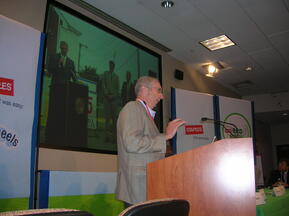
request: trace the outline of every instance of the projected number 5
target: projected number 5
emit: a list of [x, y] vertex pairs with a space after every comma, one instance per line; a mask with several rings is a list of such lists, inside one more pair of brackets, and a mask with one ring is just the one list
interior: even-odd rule
[[92, 98], [93, 97], [88, 97], [88, 114], [92, 113], [93, 106], [92, 105], [92, 100], [91, 102]]

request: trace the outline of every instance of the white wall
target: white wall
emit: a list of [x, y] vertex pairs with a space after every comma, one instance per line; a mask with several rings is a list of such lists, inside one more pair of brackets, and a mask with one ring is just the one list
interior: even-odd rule
[[273, 168], [273, 153], [272, 155], [273, 150], [271, 132], [271, 126], [268, 124], [261, 122], [257, 121], [255, 126], [256, 126], [256, 149], [258, 154], [261, 155], [262, 164], [263, 170], [263, 175], [265, 179], [265, 183], [267, 182], [270, 175], [270, 173]]
[[277, 165], [277, 157], [276, 146], [281, 145], [289, 144], [289, 123], [285, 124], [280, 124], [272, 125], [271, 128], [272, 143], [272, 147], [274, 162], [274, 166], [276, 169]]
[[289, 108], [289, 92], [283, 92], [285, 93], [268, 94], [264, 94], [248, 96], [244, 96], [243, 99], [254, 101], [255, 111], [255, 112], [259, 113], [260, 112], [268, 112], [277, 111], [288, 110]]
[[45, 17], [46, 4], [47, 0], [20, 0], [22, 1], [16, 0], [1, 0], [0, 3], [0, 13], [3, 15], [20, 22], [30, 26], [40, 31], [43, 31], [44, 23], [43, 21]]

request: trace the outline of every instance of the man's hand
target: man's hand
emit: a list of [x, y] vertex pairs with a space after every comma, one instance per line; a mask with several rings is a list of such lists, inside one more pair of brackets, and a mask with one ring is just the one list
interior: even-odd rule
[[183, 120], [178, 118], [179, 119], [175, 119], [169, 122], [167, 126], [165, 136], [166, 140], [168, 140], [172, 138], [173, 138], [176, 133], [178, 128], [186, 123], [187, 122]]

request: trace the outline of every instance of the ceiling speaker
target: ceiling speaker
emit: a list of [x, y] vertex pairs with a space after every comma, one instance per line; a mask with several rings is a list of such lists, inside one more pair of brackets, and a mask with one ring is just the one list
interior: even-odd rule
[[177, 69], [175, 71], [175, 78], [179, 80], [183, 80], [183, 76], [184, 72]]

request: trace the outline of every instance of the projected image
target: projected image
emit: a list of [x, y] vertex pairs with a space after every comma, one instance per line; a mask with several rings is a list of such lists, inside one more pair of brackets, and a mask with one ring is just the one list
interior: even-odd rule
[[72, 15], [71, 11], [54, 3], [49, 6], [46, 28], [47, 36], [44, 69], [39, 137], [40, 137], [40, 146], [56, 148], [79, 148], [83, 150], [116, 152], [116, 122], [119, 111], [128, 101], [135, 100], [134, 87], [136, 81], [140, 76], [147, 75], [159, 77], [160, 73], [160, 57], [120, 36], [78, 15]]

